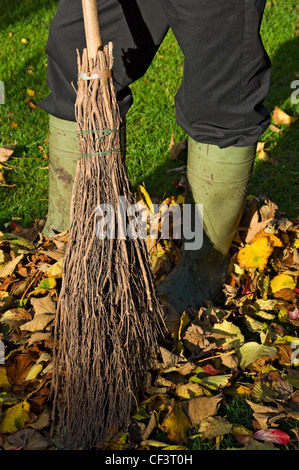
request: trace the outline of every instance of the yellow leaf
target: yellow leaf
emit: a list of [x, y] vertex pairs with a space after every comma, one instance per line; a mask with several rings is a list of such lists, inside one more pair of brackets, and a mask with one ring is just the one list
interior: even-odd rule
[[231, 386], [225, 389], [224, 388], [224, 393], [228, 395], [239, 396], [250, 396], [251, 392], [251, 389], [241, 384], [235, 384]]
[[29, 296], [39, 294], [43, 294], [52, 289], [56, 287], [56, 279], [53, 277], [48, 277], [50, 278], [45, 278], [41, 280], [40, 284], [29, 294]]
[[268, 237], [262, 237], [255, 241], [251, 244], [246, 246], [238, 252], [237, 258], [240, 266], [246, 269], [256, 268], [260, 271], [264, 270], [267, 264], [268, 259], [271, 254], [273, 250]]
[[142, 199], [153, 214], [154, 214], [153, 204], [151, 199], [144, 186], [140, 185], [137, 188], [137, 192], [139, 200]]
[[257, 153], [257, 156], [258, 160], [266, 162], [270, 162], [270, 158], [268, 154], [264, 149], [265, 148], [261, 148]]
[[180, 320], [180, 324], [178, 334], [178, 339], [181, 340], [182, 338], [182, 334], [186, 327], [190, 321], [190, 319], [189, 315], [185, 312], [182, 313]]
[[43, 368], [42, 364], [35, 364], [29, 371], [25, 379], [25, 381], [30, 380], [32, 380], [36, 378], [39, 373], [43, 370]]
[[286, 323], [288, 322], [288, 310], [285, 308], [283, 308], [279, 310], [278, 317], [279, 321]]
[[7, 409], [4, 414], [4, 415], [0, 424], [0, 433], [13, 433], [18, 431], [24, 428], [29, 420], [29, 415], [30, 407], [29, 403], [25, 399], [25, 401]]
[[270, 285], [273, 293], [274, 293], [282, 289], [289, 289], [293, 290], [296, 286], [296, 281], [292, 278], [294, 277], [285, 274], [281, 274], [276, 276], [270, 281]]
[[279, 124], [290, 125], [295, 122], [298, 118], [299, 117], [292, 117], [287, 114], [278, 107], [276, 106], [273, 112], [273, 120], [275, 124]]
[[21, 41], [22, 44], [27, 45], [29, 43], [28, 39], [24, 38], [22, 38]]
[[50, 277], [58, 278], [62, 277], [63, 267], [63, 258], [62, 258], [48, 269], [46, 273], [47, 273], [47, 276]]
[[191, 424], [188, 418], [182, 410], [181, 403], [177, 402], [174, 402], [173, 406], [164, 420], [161, 426], [161, 429], [168, 434], [169, 440], [175, 443], [180, 443], [186, 439], [187, 431]]
[[5, 368], [0, 368], [0, 388], [11, 388], [11, 385], [9, 381], [8, 380], [7, 374]]
[[142, 447], [143, 446], [160, 447], [165, 447], [165, 442], [162, 442], [154, 440], [150, 439], [152, 440], [146, 440], [141, 442]]
[[29, 95], [27, 96], [33, 97], [35, 95], [35, 91], [31, 89], [28, 88], [26, 91], [26, 93]]
[[105, 445], [105, 450], [114, 450], [118, 451], [127, 450], [128, 446], [127, 442], [128, 434], [123, 431], [120, 431], [110, 442], [109, 440], [106, 446]]
[[188, 447], [179, 445], [174, 445], [172, 446], [167, 446], [162, 449], [164, 450], [188, 450]]
[[267, 233], [263, 230], [262, 230], [256, 234], [253, 239], [253, 241], [255, 241], [263, 237], [268, 237], [270, 241], [272, 246], [278, 247], [282, 247], [283, 245], [281, 241], [278, 237], [273, 234]]

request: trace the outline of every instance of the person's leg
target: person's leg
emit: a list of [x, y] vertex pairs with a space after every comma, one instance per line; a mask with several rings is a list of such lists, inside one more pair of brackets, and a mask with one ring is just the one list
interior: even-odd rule
[[[81, 0], [61, 0], [56, 14], [51, 24], [46, 50], [48, 57], [48, 66], [47, 77], [51, 94], [39, 105], [50, 114], [49, 187], [49, 205], [47, 221], [43, 233], [50, 236], [69, 227], [69, 214], [70, 200], [78, 152], [78, 143], [74, 109], [76, 95], [72, 85], [77, 83], [77, 59], [76, 48], [81, 52], [85, 45], [85, 38]], [[100, 0], [99, 5], [99, 17], [101, 33], [103, 44], [113, 41], [114, 47], [114, 59], [113, 76], [121, 115], [123, 120], [132, 103], [132, 96], [128, 85], [144, 74], [169, 28], [168, 21], [159, 0]], [[125, 140], [125, 126], [123, 125], [122, 140]]]
[[203, 205], [203, 246], [197, 250], [189, 250], [186, 240], [180, 262], [161, 284], [158, 291], [181, 313], [189, 304], [196, 308], [204, 305], [206, 300], [213, 300], [220, 291], [225, 280], [229, 249], [242, 214], [248, 185], [252, 173], [257, 141], [270, 123], [269, 115], [263, 104], [269, 87], [270, 63], [261, 41], [259, 31], [265, 0], [190, 0], [187, 6], [185, 0], [160, 0], [166, 12], [171, 26], [184, 54], [184, 78], [176, 97], [176, 109], [177, 121], [188, 134], [188, 152], [187, 171], [188, 187], [186, 203]]

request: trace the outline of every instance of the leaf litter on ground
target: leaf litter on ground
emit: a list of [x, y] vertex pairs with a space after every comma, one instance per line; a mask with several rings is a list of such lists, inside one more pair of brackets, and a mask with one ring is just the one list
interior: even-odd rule
[[[299, 420], [299, 340], [298, 336], [299, 316], [298, 304], [299, 248], [299, 219], [287, 220], [272, 199], [249, 196], [230, 251], [231, 256], [221, 304], [215, 305], [209, 302], [198, 310], [191, 307], [180, 315], [163, 299], [168, 336], [160, 340], [160, 356], [153, 363], [143, 392], [138, 397], [138, 407], [132, 411], [130, 427], [112, 438], [106, 445], [106, 449], [184, 449], [197, 448], [196, 443], [209, 443], [211, 449], [235, 447], [239, 449], [260, 450], [287, 448], [299, 448], [297, 426], [286, 428], [284, 424]], [[0, 444], [3, 449], [56, 449], [62, 446], [57, 437], [50, 435], [51, 387], [53, 336], [56, 309], [61, 283], [63, 259], [68, 237], [68, 231], [56, 235], [52, 240], [40, 233], [41, 222], [36, 221], [34, 226], [27, 230], [15, 225], [15, 233], [0, 233], [0, 340], [5, 347], [5, 363], [0, 366]], [[139, 186], [136, 193], [137, 201], [154, 223], [158, 234], [155, 239], [151, 238], [148, 230], [147, 244], [156, 281], [161, 282], [171, 271], [180, 259], [183, 241], [174, 237], [175, 225], [170, 217], [170, 237], [166, 240], [161, 237], [162, 221], [174, 203], [183, 211], [184, 194], [169, 197], [161, 201], [154, 195], [150, 196], [144, 186]], [[236, 409], [232, 416], [226, 412], [232, 400], [242, 400], [242, 414]], [[11, 153], [3, 151], [0, 155], [1, 159], [8, 159]], [[246, 427], [243, 423], [244, 406], [248, 417]]]

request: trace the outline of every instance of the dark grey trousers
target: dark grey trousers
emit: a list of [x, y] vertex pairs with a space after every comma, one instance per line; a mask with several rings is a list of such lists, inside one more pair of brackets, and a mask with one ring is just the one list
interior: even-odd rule
[[[113, 74], [122, 117], [126, 114], [133, 101], [129, 85], [145, 73], [170, 26], [184, 54], [184, 77], [175, 99], [177, 123], [197, 142], [217, 145], [221, 148], [231, 146], [243, 147], [255, 144], [270, 123], [269, 113], [262, 103], [268, 93], [271, 65], [260, 38], [260, 26], [266, 0], [100, 0], [99, 5], [99, 15], [103, 44], [113, 40], [115, 61]], [[51, 24], [46, 51], [48, 58], [48, 83], [52, 93], [39, 105], [49, 113], [59, 118], [71, 121], [75, 120], [74, 110], [75, 94], [70, 82], [77, 82], [77, 62], [76, 49], [82, 50], [85, 45], [81, 0], [60, 0], [58, 10]]]

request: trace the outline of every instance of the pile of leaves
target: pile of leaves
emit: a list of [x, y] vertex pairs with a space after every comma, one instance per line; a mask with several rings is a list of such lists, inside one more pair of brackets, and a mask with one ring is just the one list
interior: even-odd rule
[[[248, 202], [231, 248], [231, 259], [221, 305], [208, 304], [199, 310], [191, 308], [180, 315], [165, 302], [166, 322], [169, 334], [160, 342], [160, 358], [154, 362], [137, 407], [132, 412], [130, 427], [108, 443], [106, 449], [181, 449], [220, 448], [263, 449], [298, 448], [299, 428], [295, 425], [299, 418], [299, 339], [297, 335], [299, 319], [297, 278], [299, 274], [299, 220], [287, 220], [272, 201], [252, 197]], [[62, 265], [69, 232], [60, 233], [51, 240], [40, 233], [38, 222], [29, 231], [15, 225], [13, 233], [0, 235], [0, 446], [6, 450], [13, 449], [37, 450], [62, 448], [62, 445], [51, 431], [51, 398], [50, 393], [52, 370], [53, 328], [62, 275]], [[182, 244], [180, 240], [148, 237], [147, 242], [153, 268], [158, 283], [166, 276], [179, 260]], [[159, 201], [148, 195], [144, 187], [139, 186], [136, 197], [152, 217], [157, 217], [157, 226], [160, 231], [163, 210], [155, 214], [152, 204]], [[182, 195], [164, 200], [165, 211], [173, 204], [180, 204], [183, 208], [184, 199]], [[241, 406], [242, 412], [238, 414], [236, 409]], [[248, 420], [244, 424], [244, 412]]]

